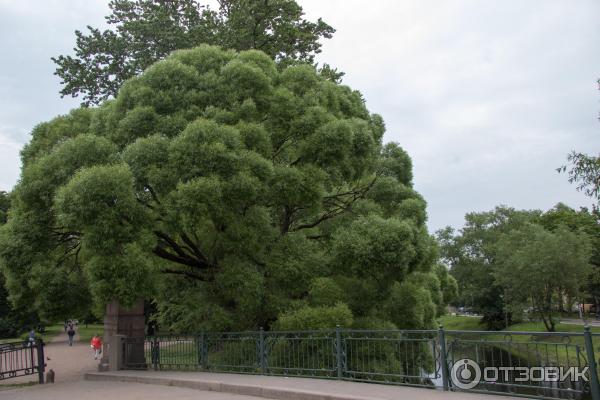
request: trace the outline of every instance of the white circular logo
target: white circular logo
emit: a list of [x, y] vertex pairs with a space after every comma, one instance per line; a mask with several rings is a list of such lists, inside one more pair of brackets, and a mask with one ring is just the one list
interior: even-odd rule
[[474, 360], [464, 358], [466, 359], [461, 359], [454, 363], [450, 372], [450, 377], [453, 385], [461, 389], [472, 389], [480, 382], [482, 375], [481, 369]]

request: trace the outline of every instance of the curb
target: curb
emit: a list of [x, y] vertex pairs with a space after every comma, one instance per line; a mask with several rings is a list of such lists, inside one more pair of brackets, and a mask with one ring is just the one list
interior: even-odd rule
[[379, 399], [375, 397], [369, 397], [345, 395], [337, 395], [328, 393], [294, 389], [274, 386], [261, 386], [245, 384], [234, 384], [211, 380], [196, 380], [169, 378], [149, 377], [114, 374], [103, 372], [105, 373], [86, 373], [83, 378], [88, 381], [124, 382], [149, 384], [180, 387], [204, 391], [209, 391], [251, 396], [279, 400], [375, 400]]

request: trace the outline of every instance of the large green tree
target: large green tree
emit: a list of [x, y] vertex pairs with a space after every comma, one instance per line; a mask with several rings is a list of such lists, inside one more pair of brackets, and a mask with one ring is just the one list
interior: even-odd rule
[[[425, 200], [412, 188], [411, 158], [395, 143], [382, 144], [385, 128], [381, 116], [369, 113], [360, 93], [323, 77], [310, 63], [279, 68], [270, 55], [254, 50], [237, 53], [208, 46], [179, 51], [123, 84], [116, 99], [108, 101], [98, 108], [82, 108], [37, 126], [22, 153], [23, 167], [19, 184], [15, 188], [11, 220], [0, 232], [0, 258], [14, 302], [29, 301], [46, 289], [36, 285], [37, 277], [60, 276], [81, 286], [81, 294], [88, 288], [99, 305], [115, 298], [126, 305], [141, 297], [156, 300], [162, 325], [172, 330], [233, 329], [280, 326], [285, 328], [344, 326], [433, 327], [436, 311], [444, 300], [444, 270], [433, 270], [437, 257], [435, 243], [426, 230]], [[45, 292], [49, 301], [56, 293]]]
[[[333, 28], [320, 19], [314, 22], [304, 19], [302, 8], [293, 0], [219, 0], [219, 8], [215, 11], [195, 0], [113, 0], [108, 3], [111, 13], [105, 18], [111, 29], [102, 30], [88, 26], [88, 33], [76, 31], [76, 44], [74, 56], [62, 55], [52, 59], [58, 65], [55, 74], [61, 78], [64, 86], [60, 93], [64, 96], [83, 97], [83, 104], [98, 104], [107, 98], [114, 97], [125, 80], [140, 73], [155, 62], [164, 58], [174, 50], [191, 48], [204, 43], [239, 50], [258, 49], [284, 65], [298, 61], [313, 62], [315, 54], [320, 52], [319, 38], [330, 38], [334, 32]], [[323, 72], [334, 78], [338, 78], [342, 75], [325, 65]]]

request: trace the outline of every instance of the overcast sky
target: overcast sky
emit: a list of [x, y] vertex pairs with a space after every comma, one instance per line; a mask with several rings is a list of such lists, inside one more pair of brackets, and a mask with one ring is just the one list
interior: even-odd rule
[[[408, 151], [414, 162], [414, 184], [428, 202], [429, 227], [432, 232], [446, 225], [462, 226], [465, 212], [488, 210], [501, 203], [520, 209], [548, 209], [560, 201], [576, 208], [590, 205], [591, 201], [569, 184], [565, 175], [555, 172], [572, 149], [597, 154], [600, 149], [600, 95], [596, 82], [600, 75], [600, 2], [596, 0], [474, 1], [374, 0], [369, 2], [350, 0], [299, 0], [310, 19], [321, 17], [337, 30], [334, 38], [325, 42], [319, 59], [347, 73], [343, 82], [364, 93], [369, 111], [382, 114], [387, 126], [386, 141], [397, 141]], [[74, 29], [103, 25], [103, 16], [108, 13], [107, 2], [98, 0], [0, 0], [0, 190], [10, 190], [17, 181], [20, 173], [19, 151], [28, 140], [32, 126], [78, 106], [77, 100], [59, 98], [59, 81], [53, 74], [54, 66], [49, 57], [71, 52], [74, 42]]]

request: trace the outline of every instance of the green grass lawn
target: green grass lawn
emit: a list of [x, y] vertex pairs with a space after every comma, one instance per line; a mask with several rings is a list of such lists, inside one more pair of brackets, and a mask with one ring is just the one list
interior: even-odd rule
[[[506, 330], [511, 331], [538, 332], [546, 332], [546, 329], [542, 321], [538, 322], [524, 322], [512, 325]], [[555, 326], [556, 332], [583, 333], [584, 329], [584, 325], [565, 324], [557, 323]], [[591, 327], [592, 333], [600, 333], [600, 327]]]
[[[46, 344], [59, 334], [64, 332], [62, 324], [56, 324], [50, 325], [45, 327], [45, 332], [41, 335], [36, 332], [36, 336], [37, 338], [41, 337]], [[5, 343], [21, 341], [27, 340], [28, 336], [29, 336], [27, 332], [17, 337], [0, 339], [0, 343]]]
[[[564, 340], [555, 337], [534, 336], [539, 344], [546, 343], [552, 343], [548, 347], [552, 352], [551, 359], [555, 361], [560, 365], [568, 365], [567, 359], [572, 363], [575, 356], [575, 350], [576, 346], [580, 348], [582, 352], [585, 352], [584, 336], [570, 336]], [[506, 331], [534, 332], [546, 332], [545, 325], [541, 322], [525, 322], [512, 325]], [[584, 332], [584, 328], [582, 325], [562, 324], [559, 323], [555, 325], [556, 332], [565, 333], [575, 333], [579, 334]], [[531, 341], [533, 337], [528, 335], [512, 335], [512, 341], [518, 343]], [[596, 352], [600, 351], [600, 337], [592, 337], [593, 343]], [[591, 327], [591, 333], [600, 334], [600, 327]]]
[[[547, 332], [543, 322], [524, 322], [514, 324], [496, 334], [481, 334], [463, 335], [459, 336], [465, 340], [479, 341], [485, 339], [486, 343], [502, 349], [520, 358], [534, 362], [541, 355], [549, 361], [558, 365], [573, 365], [577, 356], [577, 349], [584, 355], [585, 349], [583, 336], [574, 336], [564, 337], [522, 334], [514, 334], [507, 337], [507, 332]], [[437, 320], [448, 330], [483, 330], [486, 328], [479, 324], [479, 319], [474, 317], [445, 315]], [[583, 333], [585, 328], [581, 325], [564, 324], [556, 323], [555, 328], [557, 333]], [[600, 353], [600, 336], [594, 336], [593, 342], [595, 350]], [[600, 335], [600, 327], [592, 327], [592, 332]]]
[[480, 324], [481, 317], [459, 316], [445, 315], [438, 318], [438, 323], [443, 326], [447, 330], [485, 330], [485, 327]]
[[[99, 333], [103, 338], [104, 328], [102, 324], [89, 324], [86, 329], [85, 324], [79, 323], [79, 329], [80, 341], [89, 343], [94, 334]], [[53, 324], [46, 327], [45, 333], [41, 335], [36, 332], [36, 337], [41, 337], [45, 343], [49, 343], [53, 338], [59, 335], [64, 335], [64, 324]], [[28, 339], [28, 333], [24, 333], [18, 337], [0, 339], [0, 343], [5, 343], [23, 341]]]
[[[445, 330], [486, 330], [484, 325], [480, 324], [480, 317], [459, 316], [445, 315], [437, 319], [438, 323], [443, 326]], [[542, 332], [546, 332], [546, 329], [542, 321], [535, 322], [524, 322], [511, 325], [502, 331]], [[583, 333], [584, 329], [583, 325], [565, 324], [557, 323], [555, 326], [556, 332], [575, 333]], [[591, 329], [593, 333], [600, 333], [600, 327], [592, 327]]]
[[80, 341], [85, 342], [90, 342], [92, 338], [95, 334], [99, 334], [105, 341], [104, 334], [104, 326], [101, 324], [89, 324], [86, 329], [85, 324], [80, 323], [78, 328], [79, 330]]

